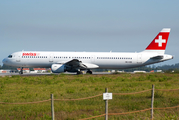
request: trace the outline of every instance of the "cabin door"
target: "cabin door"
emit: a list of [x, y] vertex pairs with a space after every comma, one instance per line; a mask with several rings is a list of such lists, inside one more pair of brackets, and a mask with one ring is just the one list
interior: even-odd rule
[[16, 57], [16, 62], [20, 62], [20, 56], [21, 58], [20, 52]]
[[142, 54], [138, 54], [137, 59], [137, 63], [140, 64], [142, 63]]
[[49, 62], [53, 62], [53, 57], [55, 56], [51, 53], [50, 55]]

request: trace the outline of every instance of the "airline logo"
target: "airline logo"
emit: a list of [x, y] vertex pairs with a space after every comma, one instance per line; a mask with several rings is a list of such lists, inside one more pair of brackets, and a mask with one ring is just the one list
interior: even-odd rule
[[166, 43], [166, 40], [161, 38], [163, 37], [161, 36], [159, 36], [159, 39], [155, 39], [155, 43], [158, 43], [158, 47], [162, 47], [162, 43]]
[[40, 54], [38, 53], [23, 53], [22, 56], [38, 56]]
[[161, 32], [159, 32], [159, 33], [153, 40], [146, 49], [147, 50], [165, 50], [167, 43], [170, 31], [170, 29], [168, 28], [164, 28], [164, 30], [163, 28]]

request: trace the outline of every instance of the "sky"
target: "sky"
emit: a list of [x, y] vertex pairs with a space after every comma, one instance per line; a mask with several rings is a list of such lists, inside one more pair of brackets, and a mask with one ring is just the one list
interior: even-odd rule
[[154, 65], [169, 65], [179, 63], [179, 57], [178, 53], [179, 49], [178, 44], [179, 46], [179, 0], [168, 1], [170, 0], [134, 0], [94, 0], [36, 0], [5, 0], [0, 2], [0, 63], [2, 66], [2, 60], [10, 54], [14, 52], [25, 50], [32, 51], [71, 51], [102, 52], [106, 52], [110, 51], [115, 52], [139, 52], [143, 51], [163, 28], [171, 28], [171, 31], [165, 53], [175, 56], [173, 60], [166, 61]]

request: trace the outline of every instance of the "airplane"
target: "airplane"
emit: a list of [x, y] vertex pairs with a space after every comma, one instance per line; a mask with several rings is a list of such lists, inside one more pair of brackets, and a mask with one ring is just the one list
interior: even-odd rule
[[38, 67], [51, 68], [52, 72], [55, 73], [71, 72], [75, 72], [78, 74], [83, 74], [82, 70], [83, 71], [88, 71], [85, 73], [92, 74], [91, 68], [92, 69], [122, 69], [133, 68], [152, 64], [165, 61], [168, 60], [173, 59], [172, 55], [165, 54], [165, 51], [170, 31], [170, 28], [163, 28], [148, 46], [144, 51], [140, 52], [128, 53], [130, 52], [60, 52], [54, 51], [56, 52], [48, 51], [24, 51], [16, 52], [11, 54], [6, 58], [3, 59], [3, 64], [10, 66], [18, 67], [22, 67], [21, 68], [20, 74], [23, 74], [23, 67]]

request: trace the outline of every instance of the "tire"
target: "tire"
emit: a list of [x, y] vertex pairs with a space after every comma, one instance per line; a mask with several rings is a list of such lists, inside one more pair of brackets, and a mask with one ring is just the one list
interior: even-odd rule
[[20, 71], [19, 74], [23, 74], [24, 73]]
[[89, 70], [85, 73], [88, 74], [92, 74], [92, 71]]
[[78, 75], [83, 74], [83, 72], [82, 71], [78, 71], [77, 74]]

